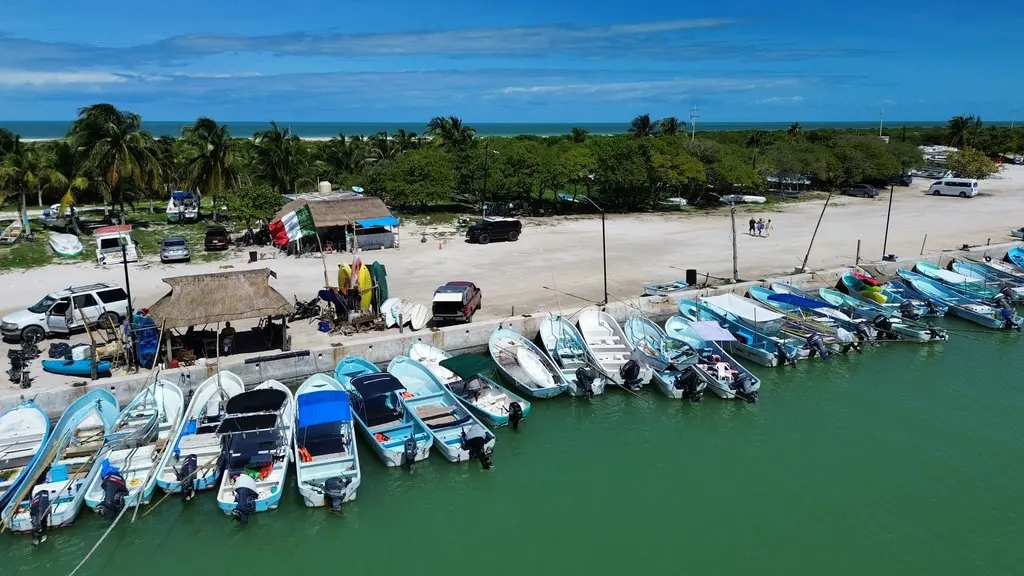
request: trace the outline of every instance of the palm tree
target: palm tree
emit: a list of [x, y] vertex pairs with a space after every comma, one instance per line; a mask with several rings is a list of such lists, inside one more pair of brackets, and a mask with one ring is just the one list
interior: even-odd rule
[[951, 118], [948, 122], [948, 126], [950, 134], [950, 147], [961, 148], [966, 147], [973, 131], [982, 127], [982, 119], [973, 115], [959, 115]]
[[419, 147], [419, 142], [418, 135], [413, 132], [407, 132], [403, 129], [399, 128], [391, 138], [392, 142], [394, 142], [399, 151], [414, 149]]
[[650, 114], [647, 113], [636, 116], [632, 121], [628, 133], [633, 136], [639, 138], [652, 136], [659, 130], [659, 122], [651, 120]]
[[369, 138], [368, 143], [367, 154], [363, 161], [365, 165], [372, 165], [380, 161], [393, 158], [399, 154], [402, 150], [401, 144], [397, 141], [390, 138], [386, 132], [381, 132]]
[[302, 156], [301, 141], [298, 136], [291, 133], [289, 128], [281, 128], [276, 122], [272, 121], [268, 130], [257, 132], [254, 136], [261, 175], [266, 182], [279, 192], [286, 193], [294, 192], [302, 173], [305, 158]]
[[588, 129], [581, 127], [573, 127], [570, 134], [570, 138], [572, 142], [577, 143], [583, 143], [589, 133]]
[[442, 147], [449, 150], [466, 150], [472, 145], [476, 130], [462, 122], [461, 118], [453, 115], [448, 117], [439, 116], [432, 118], [426, 126], [428, 134]]
[[0, 128], [0, 161], [2, 161], [5, 155], [11, 151], [15, 137], [15, 135], [8, 129], [4, 128]]
[[187, 179], [189, 189], [198, 191], [202, 196], [208, 196], [214, 200], [213, 220], [217, 221], [217, 197], [223, 194], [225, 190], [236, 186], [238, 182], [238, 175], [231, 148], [231, 137], [227, 125], [220, 125], [212, 119], [200, 116], [191, 127], [186, 127], [184, 131], [185, 139], [195, 146], [195, 154], [188, 160]]
[[133, 184], [139, 188], [153, 190], [158, 186], [160, 175], [159, 164], [153, 155], [152, 137], [141, 129], [141, 118], [138, 114], [119, 110], [111, 104], [96, 104], [79, 110], [79, 116], [72, 125], [69, 134], [76, 152], [86, 159], [86, 163], [101, 175], [106, 186], [107, 200], [120, 202], [123, 211], [125, 182]]
[[[91, 183], [86, 171], [82, 157], [71, 143], [65, 140], [54, 142], [53, 149], [54, 156], [51, 166], [42, 173], [39, 190], [41, 195], [43, 190], [61, 198], [60, 203], [60, 215], [63, 215], [65, 209], [75, 204], [76, 200], [75, 195], [84, 191], [89, 188]], [[76, 232], [80, 232], [78, 225], [77, 218], [71, 218], [72, 224]]]
[[752, 168], [756, 169], [756, 163], [758, 154], [767, 142], [768, 138], [767, 132], [760, 130], [755, 130], [749, 135], [745, 144], [747, 148], [753, 149], [754, 152], [752, 164]]
[[5, 143], [6, 151], [0, 164], [0, 201], [10, 194], [17, 194], [19, 198], [19, 217], [25, 228], [26, 236], [31, 236], [30, 224], [27, 215], [27, 207], [26, 200], [29, 193], [37, 189], [40, 183], [40, 176], [44, 169], [36, 150], [23, 144], [18, 135], [13, 135], [9, 142]]
[[787, 136], [796, 137], [802, 134], [802, 125], [798, 122], [792, 122], [787, 131]]
[[672, 136], [678, 134], [681, 128], [685, 128], [687, 122], [678, 120], [675, 116], [671, 116], [658, 121], [659, 127], [658, 135]]

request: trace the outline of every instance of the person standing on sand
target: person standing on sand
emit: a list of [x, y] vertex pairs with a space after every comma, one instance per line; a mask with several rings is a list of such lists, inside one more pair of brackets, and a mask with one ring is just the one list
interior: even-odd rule
[[757, 222], [757, 235], [758, 237], [762, 237], [764, 233], [765, 227], [765, 223], [763, 219], [764, 218], [759, 218]]
[[756, 222], [755, 220], [752, 216], [749, 222], [749, 235], [754, 236], [755, 234], [756, 226]]
[[768, 219], [767, 223], [765, 227], [765, 233], [766, 237], [769, 236], [773, 228], [771, 219]]

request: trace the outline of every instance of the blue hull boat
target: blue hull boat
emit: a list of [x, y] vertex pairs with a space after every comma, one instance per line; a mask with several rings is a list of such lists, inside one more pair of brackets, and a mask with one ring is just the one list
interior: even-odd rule
[[[705, 337], [690, 320], [679, 316], [673, 316], [666, 322], [665, 329], [668, 336], [688, 343], [697, 352], [699, 359], [692, 369], [718, 397], [725, 399], [741, 398], [751, 402], [756, 402], [760, 385], [759, 379], [725, 351], [719, 343], [707, 338], [712, 337], [725, 338], [728, 333]], [[721, 329], [717, 324], [713, 328]]]
[[712, 320], [718, 323], [735, 337], [735, 342], [725, 342], [721, 345], [731, 354], [768, 367], [780, 366], [780, 357], [778, 353], [781, 349], [786, 358], [798, 358], [805, 357], [807, 352], [794, 342], [775, 339], [759, 333], [729, 316], [726, 312], [704, 305], [695, 301], [683, 299], [679, 304], [680, 315], [689, 320]]
[[854, 316], [870, 322], [873, 330], [877, 330], [883, 337], [893, 335], [919, 342], [943, 342], [947, 340], [948, 336], [945, 330], [921, 323], [900, 318], [897, 314], [879, 304], [869, 301], [860, 300], [852, 296], [826, 288], [822, 288], [818, 291], [822, 299]]
[[[92, 361], [87, 359], [81, 360], [70, 360], [55, 359], [51, 360], [43, 360], [41, 364], [44, 371], [55, 374], [72, 376], [91, 377], [92, 369]], [[101, 361], [96, 364], [96, 370], [97, 376], [109, 376], [112, 366], [110, 361]]]
[[[337, 380], [324, 374], [314, 374], [299, 387], [295, 394], [297, 407], [296, 426], [293, 448], [298, 489], [307, 507], [321, 507], [329, 504], [334, 512], [340, 512], [342, 504], [356, 499], [361, 480], [361, 471], [355, 434], [355, 425], [349, 395]], [[344, 493], [340, 496], [331, 489], [340, 489]]]
[[495, 443], [495, 437], [489, 431], [485, 432], [487, 436], [481, 453], [472, 453], [467, 443], [466, 431], [477, 426], [486, 431], [482, 423], [467, 409], [463, 406], [452, 392], [443, 386], [430, 370], [418, 362], [406, 356], [398, 356], [389, 363], [388, 373], [401, 382], [407, 393], [402, 395], [402, 402], [407, 410], [420, 425], [428, 430], [437, 449], [451, 462], [465, 462], [476, 456], [483, 458], [490, 455]]
[[633, 348], [635, 354], [652, 369], [654, 382], [667, 397], [675, 399], [685, 398], [694, 401], [700, 401], [706, 385], [701, 379], [696, 382], [687, 380], [689, 370], [697, 361], [696, 351], [687, 342], [669, 337], [661, 327], [642, 315], [633, 315], [627, 319], [624, 328], [626, 339]]
[[929, 302], [913, 298], [900, 282], [889, 282], [877, 287], [871, 287], [884, 298], [884, 302], [879, 302], [879, 299], [869, 297], [869, 287], [861, 280], [852, 274], [843, 274], [837, 286], [838, 290], [858, 300], [878, 305], [898, 312], [905, 317], [940, 317], [945, 315], [947, 307], [933, 305], [929, 306]]
[[[1006, 327], [1006, 320], [996, 308], [981, 303], [960, 294], [946, 286], [927, 277], [905, 270], [898, 270], [899, 276], [905, 280], [910, 288], [919, 293], [924, 297], [937, 300], [948, 306], [951, 313], [961, 318], [992, 329], [1000, 329]], [[1021, 320], [1019, 316], [1013, 315], [1011, 320], [1016, 326], [1020, 326]]]
[[31, 400], [23, 401], [0, 414], [0, 510], [6, 507], [10, 499], [17, 493], [26, 475], [40, 457], [48, 441], [50, 429], [50, 419], [42, 409]]
[[82, 396], [70, 405], [54, 427], [43, 453], [25, 473], [23, 482], [4, 510], [2, 520], [12, 532], [31, 533], [30, 500], [45, 493], [50, 509], [49, 528], [71, 525], [83, 505], [86, 488], [100, 471], [97, 461], [103, 450], [105, 439], [119, 415], [117, 399], [109, 392], [102, 389], [95, 389]]
[[1004, 259], [1007, 262], [1011, 263], [1024, 271], [1024, 249], [1017, 247], [1009, 249]]
[[369, 442], [386, 466], [393, 467], [412, 464], [428, 458], [432, 443], [430, 434], [425, 426], [415, 418], [402, 401], [403, 395], [408, 394], [403, 384], [393, 376], [382, 372], [372, 363], [358, 356], [348, 356], [340, 360], [335, 370], [335, 378], [349, 394], [358, 429]]

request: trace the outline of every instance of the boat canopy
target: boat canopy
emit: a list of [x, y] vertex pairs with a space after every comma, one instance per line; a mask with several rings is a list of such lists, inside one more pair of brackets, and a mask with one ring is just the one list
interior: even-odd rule
[[446, 359], [439, 361], [440, 366], [449, 370], [461, 378], [465, 379], [469, 379], [479, 374], [494, 371], [495, 365], [490, 358], [483, 356], [471, 354], [464, 354]]
[[225, 407], [225, 413], [229, 415], [241, 415], [266, 412], [277, 412], [283, 407], [288, 397], [287, 393], [282, 390], [271, 388], [262, 388], [241, 393], [229, 399]]
[[298, 427], [305, 428], [322, 424], [343, 421], [350, 421], [352, 417], [349, 396], [346, 392], [338, 390], [326, 390], [303, 394], [297, 397], [298, 409]]
[[723, 328], [715, 321], [692, 321], [688, 325], [705, 341], [722, 342], [736, 341], [735, 337], [727, 330]]
[[356, 377], [351, 380], [351, 384], [364, 400], [366, 399], [387, 394], [396, 391], [404, 390], [405, 386], [394, 376], [388, 373], [375, 373], [361, 375]]
[[256, 414], [245, 414], [232, 417], [226, 417], [220, 424], [216, 432], [218, 434], [232, 434], [268, 430], [276, 428], [278, 420], [278, 415], [274, 413], [258, 413]]
[[808, 308], [812, 309], [823, 308], [831, 308], [833, 305], [821, 301], [805, 298], [791, 294], [780, 294], [776, 293], [768, 296], [768, 300], [796, 306], [802, 308]]
[[781, 320], [784, 316], [761, 307], [748, 300], [730, 293], [720, 295], [706, 298], [703, 301], [728, 312], [734, 314], [744, 320], [758, 324], [771, 322]]
[[363, 228], [380, 227], [398, 226], [400, 221], [395, 217], [390, 215], [381, 217], [357, 220], [354, 221], [356, 225]]
[[180, 200], [191, 199], [193, 196], [192, 192], [182, 191], [173, 191], [172, 194], [172, 199], [176, 200]]

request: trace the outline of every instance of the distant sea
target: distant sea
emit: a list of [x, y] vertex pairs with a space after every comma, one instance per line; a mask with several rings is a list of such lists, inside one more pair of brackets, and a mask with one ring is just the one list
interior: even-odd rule
[[[289, 127], [293, 133], [303, 138], [318, 139], [329, 138], [342, 133], [348, 136], [369, 136], [383, 131], [392, 134], [399, 129], [414, 133], [421, 134], [426, 130], [423, 122], [277, 122], [282, 126]], [[613, 134], [625, 132], [629, 127], [628, 123], [582, 123], [469, 123], [479, 136], [505, 136], [526, 135], [549, 136], [567, 134], [575, 127], [585, 128], [592, 134]], [[7, 128], [25, 140], [61, 138], [65, 136], [71, 121], [0, 121], [0, 127]], [[697, 131], [764, 130], [786, 130], [791, 122], [709, 122], [697, 124]], [[155, 136], [180, 136], [182, 127], [192, 123], [189, 121], [144, 122], [143, 127]], [[804, 129], [869, 129], [878, 127], [878, 122], [799, 122]], [[228, 128], [235, 137], [248, 137], [254, 133], [268, 128], [269, 122], [227, 121]], [[925, 127], [946, 125], [946, 121], [887, 121], [885, 125], [890, 129], [904, 126]]]

